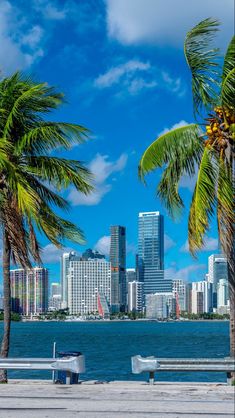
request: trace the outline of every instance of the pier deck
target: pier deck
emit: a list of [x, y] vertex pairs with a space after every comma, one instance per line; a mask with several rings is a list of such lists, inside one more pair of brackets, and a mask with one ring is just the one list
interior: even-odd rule
[[188, 418], [234, 418], [234, 392], [235, 388], [224, 384], [184, 383], [175, 382], [171, 383], [158, 382], [151, 386], [144, 382], [124, 382], [116, 381], [108, 383], [87, 382], [77, 385], [54, 385], [47, 381], [11, 381], [6, 385], [0, 385], [0, 418], [76, 418], [143, 418], [147, 417], [158, 418], [175, 418], [179, 417]]

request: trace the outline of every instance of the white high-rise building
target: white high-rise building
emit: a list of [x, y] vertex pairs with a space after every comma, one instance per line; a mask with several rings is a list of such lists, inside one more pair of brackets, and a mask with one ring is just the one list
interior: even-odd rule
[[133, 281], [128, 283], [128, 311], [131, 312], [142, 312], [143, 308], [144, 287], [144, 283], [142, 282]]
[[227, 258], [222, 254], [212, 254], [208, 259], [208, 280], [211, 284], [212, 282], [213, 290], [213, 308], [217, 308], [217, 286], [220, 280], [224, 279], [228, 281], [228, 269]]
[[207, 313], [212, 312], [212, 285], [210, 282], [203, 280], [205, 281], [193, 282], [192, 283], [192, 291], [191, 295], [192, 301], [192, 313], [198, 314], [201, 313]]
[[61, 295], [61, 285], [59, 284], [60, 283], [55, 282], [51, 283], [51, 289], [50, 296], [53, 297], [57, 295]]
[[176, 308], [175, 299], [172, 292], [166, 292], [164, 293], [160, 293], [150, 294], [146, 296], [146, 317], [151, 319], [165, 319], [176, 313]]
[[126, 280], [127, 284], [130, 282], [136, 281], [137, 277], [136, 276], [136, 269], [134, 268], [127, 268], [126, 271]]
[[174, 279], [172, 282], [172, 291], [173, 295], [178, 303], [180, 310], [180, 312], [185, 311], [186, 311], [186, 285], [184, 281], [180, 279]]
[[217, 285], [217, 308], [221, 308], [223, 306], [228, 306], [229, 302], [228, 283], [229, 282], [225, 279], [220, 279]]
[[65, 309], [68, 308], [68, 276], [69, 270], [68, 272], [70, 261], [75, 259], [79, 260], [79, 258], [76, 254], [75, 252], [70, 252], [68, 253], [64, 253], [61, 257], [61, 308]]
[[74, 315], [75, 314], [86, 315], [92, 313], [96, 313], [99, 311], [98, 300], [106, 299], [108, 305], [110, 304], [111, 296], [111, 263], [106, 261], [105, 259], [97, 259], [82, 260], [72, 259], [69, 261], [68, 272], [68, 306], [70, 314]]

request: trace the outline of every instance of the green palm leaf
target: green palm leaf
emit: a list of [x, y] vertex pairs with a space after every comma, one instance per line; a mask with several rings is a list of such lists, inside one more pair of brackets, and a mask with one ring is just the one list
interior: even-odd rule
[[190, 253], [195, 254], [196, 250], [200, 249], [204, 243], [204, 236], [209, 227], [209, 222], [214, 212], [214, 208], [216, 195], [216, 187], [217, 171], [212, 159], [212, 152], [205, 147], [198, 173], [197, 180], [194, 192], [190, 209], [188, 227], [188, 236]]
[[39, 153], [39, 154], [48, 152], [59, 147], [66, 149], [70, 149], [76, 143], [83, 143], [88, 136], [89, 130], [79, 125], [72, 124], [59, 122], [48, 122], [41, 121], [36, 123], [36, 126], [31, 128], [23, 137], [19, 139], [15, 147], [15, 152], [20, 153], [23, 151], [26, 153]]
[[197, 124], [191, 124], [171, 131], [161, 136], [149, 146], [143, 155], [139, 165], [139, 176], [143, 181], [146, 174], [158, 168], [165, 168], [157, 189], [157, 195], [166, 206], [169, 213], [172, 217], [179, 215], [183, 206], [183, 202], [178, 192], [180, 179], [185, 174], [192, 176], [195, 174], [195, 170], [200, 160], [203, 150], [203, 142], [200, 136], [200, 130]]
[[225, 78], [222, 83], [221, 92], [221, 98], [222, 106], [224, 107], [231, 108], [235, 108], [235, 68], [232, 68], [234, 69], [230, 71]]
[[181, 127], [162, 135], [158, 138], [147, 148], [142, 157], [139, 164], [139, 177], [144, 180], [145, 175], [154, 170], [163, 167], [170, 162], [175, 161], [180, 156], [184, 156], [189, 158], [182, 158], [182, 164], [181, 168], [187, 172], [192, 174], [194, 173], [195, 163], [200, 162], [200, 154], [202, 151], [202, 142], [200, 136], [200, 130], [197, 124], [192, 124]]
[[228, 47], [225, 55], [223, 69], [222, 78], [223, 82], [228, 75], [234, 68], [235, 64], [235, 36], [233, 36]]
[[195, 113], [199, 113], [200, 109], [202, 105], [207, 108], [216, 102], [216, 98], [218, 85], [218, 64], [217, 62], [219, 49], [215, 48], [210, 48], [210, 44], [215, 34], [218, 30], [218, 22], [210, 18], [204, 20], [194, 27], [186, 36], [184, 47], [185, 57], [192, 74], [192, 90]]
[[63, 158], [44, 156], [38, 156], [36, 157], [32, 156], [27, 158], [29, 169], [33, 174], [42, 180], [47, 181], [54, 184], [57, 189], [66, 188], [70, 185], [74, 185], [78, 189], [87, 195], [92, 189], [92, 187], [88, 181], [91, 180], [92, 176], [89, 170], [82, 165], [82, 163], [76, 160], [68, 160]]

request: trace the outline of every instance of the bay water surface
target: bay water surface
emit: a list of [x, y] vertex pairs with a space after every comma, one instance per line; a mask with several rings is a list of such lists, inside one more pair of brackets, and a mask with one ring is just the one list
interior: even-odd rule
[[[122, 380], [147, 380], [147, 374], [135, 375], [131, 373], [131, 356], [139, 354], [143, 356], [186, 358], [217, 358], [229, 356], [229, 321], [209, 321], [161, 322], [139, 321], [89, 321], [87, 322], [13, 322], [12, 327], [10, 357], [52, 357], [53, 342], [57, 341], [57, 351], [63, 351], [70, 350], [82, 352], [86, 358], [86, 373], [80, 376], [84, 380], [97, 380], [101, 381]], [[156, 375], [156, 380], [173, 381], [226, 381], [226, 375], [222, 373], [178, 373], [167, 372]], [[51, 373], [46, 371], [10, 371], [9, 378], [33, 378], [47, 379], [51, 377]], [[3, 324], [0, 321], [0, 340], [2, 336]]]

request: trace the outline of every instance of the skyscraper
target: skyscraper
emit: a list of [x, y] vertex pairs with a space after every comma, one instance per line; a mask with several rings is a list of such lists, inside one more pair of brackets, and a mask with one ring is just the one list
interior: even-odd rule
[[13, 311], [27, 315], [33, 314], [34, 315], [47, 312], [48, 306], [48, 270], [45, 268], [36, 267], [31, 269], [26, 270], [22, 269], [16, 269], [10, 271], [12, 306]]
[[70, 252], [68, 253], [63, 253], [61, 257], [61, 307], [65, 310], [68, 306], [68, 272], [69, 264], [71, 260], [79, 260], [79, 258], [76, 254], [75, 252]]
[[176, 302], [179, 306], [180, 312], [185, 311], [186, 311], [186, 285], [184, 281], [180, 279], [174, 279], [172, 282], [172, 288], [173, 296], [175, 297], [176, 301]]
[[225, 256], [221, 254], [217, 255], [216, 254], [212, 254], [208, 259], [208, 280], [211, 284], [212, 282], [213, 290], [213, 307], [217, 309], [217, 288], [218, 284], [221, 279], [226, 279], [224, 280], [228, 281], [228, 269], [227, 260]]
[[133, 282], [128, 282], [128, 311], [131, 312], [142, 312], [143, 310], [143, 287], [144, 283], [143, 282], [131, 281]]
[[175, 298], [174, 298], [172, 293], [170, 292], [159, 292], [161, 293], [150, 294], [146, 295], [146, 317], [148, 318], [165, 319], [171, 316], [175, 316], [176, 312], [176, 307]]
[[153, 294], [157, 292], [171, 292], [172, 289], [171, 284], [171, 280], [164, 279], [164, 220], [160, 212], [139, 212], [138, 237], [138, 275], [139, 281], [144, 281], [144, 291], [145, 295], [149, 294]]
[[205, 280], [204, 281], [192, 282], [192, 313], [198, 314], [199, 313], [208, 313], [212, 312], [212, 284]]
[[72, 259], [69, 261], [68, 274], [68, 306], [70, 314], [76, 314], [87, 315], [87, 314], [100, 312], [102, 307], [104, 315], [108, 309], [103, 308], [106, 307], [110, 304], [111, 294], [111, 267], [109, 262], [102, 258], [93, 258], [85, 260], [81, 258]]
[[111, 303], [113, 312], [125, 311], [127, 302], [126, 276], [126, 231], [125, 227], [117, 225], [119, 226], [111, 226], [110, 230], [111, 236], [110, 252], [111, 272]]

